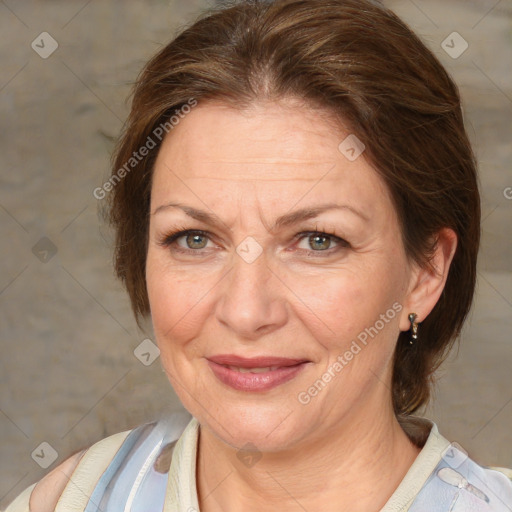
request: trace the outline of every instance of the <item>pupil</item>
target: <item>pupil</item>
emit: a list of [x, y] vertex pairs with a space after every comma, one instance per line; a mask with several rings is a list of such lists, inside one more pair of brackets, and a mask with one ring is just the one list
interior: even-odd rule
[[323, 240], [324, 241], [323, 245], [320, 241], [320, 247], [317, 246], [316, 248], [322, 250], [328, 249], [329, 241], [328, 237], [315, 235], [311, 238], [313, 238], [313, 243], [315, 244], [319, 241]]
[[[202, 235], [189, 235], [187, 238], [187, 243], [188, 245], [193, 247], [194, 248], [203, 248], [205, 244], [201, 242]], [[191, 243], [188, 242], [192, 241], [191, 242]]]

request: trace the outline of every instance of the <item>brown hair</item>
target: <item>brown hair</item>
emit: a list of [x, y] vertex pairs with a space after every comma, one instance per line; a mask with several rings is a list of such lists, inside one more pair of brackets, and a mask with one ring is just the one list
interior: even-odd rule
[[152, 168], [161, 142], [154, 137], [155, 129], [167, 122], [175, 112], [191, 101], [217, 99], [241, 109], [259, 99], [275, 100], [289, 96], [298, 97], [333, 114], [366, 145], [365, 156], [381, 175], [389, 188], [399, 218], [405, 250], [410, 260], [428, 266], [438, 231], [445, 227], [453, 229], [458, 236], [458, 243], [444, 290], [436, 306], [420, 327], [420, 339], [412, 348], [408, 343], [408, 333], [400, 333], [395, 354], [392, 392], [396, 414], [410, 414], [429, 401], [432, 376], [460, 331], [473, 299], [480, 232], [480, 209], [475, 160], [464, 128], [458, 89], [439, 61], [397, 16], [377, 2], [369, 0], [278, 0], [274, 2], [245, 1], [209, 12], [181, 33], [148, 62], [137, 81], [131, 111], [113, 158], [112, 178], [120, 175], [120, 170], [150, 138], [157, 144], [117, 181], [110, 196], [110, 219], [116, 231], [115, 266], [117, 274], [125, 284], [137, 319], [150, 313], [145, 276]]

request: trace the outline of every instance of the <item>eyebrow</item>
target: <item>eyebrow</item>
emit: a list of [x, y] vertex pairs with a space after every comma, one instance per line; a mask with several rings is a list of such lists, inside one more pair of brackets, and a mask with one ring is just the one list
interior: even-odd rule
[[[274, 223], [270, 230], [273, 231], [280, 228], [287, 227], [306, 220], [317, 217], [320, 214], [329, 210], [347, 210], [358, 216], [367, 222], [370, 219], [360, 211], [348, 205], [342, 205], [334, 203], [329, 203], [324, 205], [296, 210], [278, 217]], [[226, 225], [217, 215], [179, 203], [168, 203], [158, 206], [153, 213], [154, 215], [169, 208], [177, 208], [182, 210], [189, 216], [201, 222], [215, 226]]]

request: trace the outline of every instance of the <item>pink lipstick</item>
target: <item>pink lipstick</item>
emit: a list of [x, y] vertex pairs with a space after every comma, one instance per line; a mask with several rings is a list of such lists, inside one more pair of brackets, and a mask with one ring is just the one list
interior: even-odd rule
[[210, 367], [215, 375], [220, 381], [236, 390], [254, 392], [269, 390], [292, 379], [301, 372], [309, 361], [302, 359], [295, 359], [279, 357], [264, 356], [249, 358], [233, 355], [218, 355], [207, 358]]

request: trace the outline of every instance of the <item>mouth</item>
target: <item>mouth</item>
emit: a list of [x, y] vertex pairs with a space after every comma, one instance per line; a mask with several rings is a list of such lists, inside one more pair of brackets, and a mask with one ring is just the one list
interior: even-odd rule
[[276, 366], [257, 368], [258, 367], [250, 368], [246, 368], [234, 366], [229, 366], [223, 365], [226, 367], [234, 371], [237, 371], [241, 373], [263, 373], [271, 371], [274, 371], [281, 367]]
[[213, 373], [222, 383], [236, 390], [250, 392], [266, 391], [285, 383], [296, 377], [311, 361], [303, 359], [296, 359], [266, 356], [250, 358], [245, 358], [233, 355], [220, 355], [207, 358], [207, 362]]

